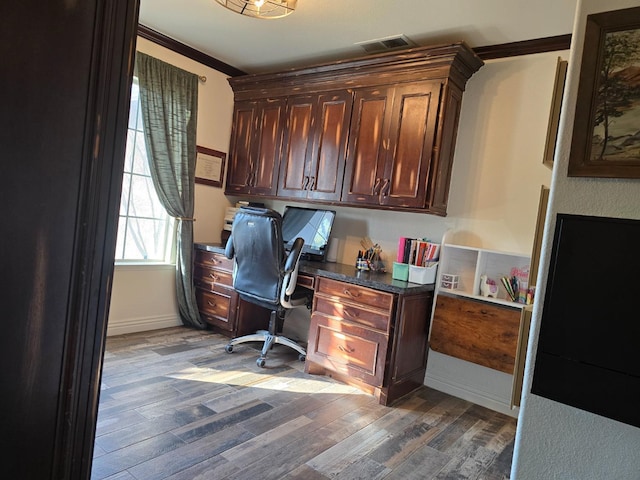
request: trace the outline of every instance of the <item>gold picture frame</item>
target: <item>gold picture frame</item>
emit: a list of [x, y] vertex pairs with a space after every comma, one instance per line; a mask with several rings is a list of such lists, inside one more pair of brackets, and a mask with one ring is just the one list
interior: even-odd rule
[[553, 168], [560, 116], [566, 78], [568, 62], [559, 57], [557, 59], [556, 71], [553, 89], [553, 93], [551, 105], [545, 145], [544, 149], [543, 164], [551, 168]]
[[221, 188], [223, 184], [223, 179], [226, 155], [226, 153], [204, 147], [197, 146], [196, 151], [196, 160], [195, 183], [199, 183]]

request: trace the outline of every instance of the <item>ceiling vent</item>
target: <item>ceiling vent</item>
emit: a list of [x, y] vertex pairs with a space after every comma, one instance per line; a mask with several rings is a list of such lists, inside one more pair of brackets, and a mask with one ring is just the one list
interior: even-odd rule
[[417, 46], [416, 44], [405, 36], [403, 35], [396, 35], [398, 36], [393, 36], [356, 43], [356, 45], [359, 45], [365, 52], [370, 54]]

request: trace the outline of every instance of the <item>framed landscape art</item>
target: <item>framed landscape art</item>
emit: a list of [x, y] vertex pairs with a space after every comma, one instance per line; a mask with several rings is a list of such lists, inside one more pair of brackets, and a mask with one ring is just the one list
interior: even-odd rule
[[640, 178], [640, 7], [588, 15], [577, 97], [577, 101], [568, 172], [569, 176], [625, 178]]

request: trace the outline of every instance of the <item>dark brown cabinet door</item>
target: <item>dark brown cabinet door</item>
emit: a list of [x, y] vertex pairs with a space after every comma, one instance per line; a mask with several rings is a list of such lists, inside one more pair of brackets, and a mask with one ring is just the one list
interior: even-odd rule
[[248, 193], [251, 174], [251, 153], [252, 139], [257, 109], [257, 102], [236, 102], [234, 109], [229, 157], [229, 161], [226, 180], [225, 193], [232, 194], [239, 194]]
[[317, 95], [307, 95], [306, 96], [292, 97], [288, 98], [287, 113], [287, 125], [282, 158], [280, 165], [280, 175], [278, 195], [295, 198], [306, 198], [310, 181], [310, 177], [308, 165], [312, 158], [311, 150], [313, 142], [312, 138], [314, 126], [314, 117], [317, 106]]
[[230, 146], [229, 163], [225, 190], [226, 194], [275, 195], [277, 190], [277, 182], [278, 162], [282, 142], [284, 113], [286, 103], [285, 99], [266, 99], [257, 101], [236, 102], [234, 109], [233, 128]]
[[354, 103], [351, 121], [351, 132], [349, 141], [348, 154], [342, 200], [351, 203], [378, 204], [384, 177], [386, 157], [386, 146], [389, 129], [390, 113], [393, 101], [393, 88], [369, 88], [355, 91]]
[[385, 173], [379, 199], [380, 204], [404, 207], [424, 208], [427, 204], [427, 184], [432, 158], [441, 86], [441, 82], [429, 82], [409, 85], [395, 89], [393, 108], [391, 112], [391, 123], [386, 153]]
[[354, 203], [417, 208], [424, 208], [427, 204], [427, 184], [436, 131], [441, 83], [436, 81], [416, 83], [399, 87], [390, 87], [386, 89], [365, 89], [356, 92], [345, 184], [343, 200]]
[[321, 94], [289, 97], [287, 109], [287, 125], [282, 158], [280, 166], [280, 177], [278, 195], [284, 197], [330, 200], [340, 200], [344, 170], [346, 145], [348, 134], [352, 103], [352, 96], [349, 90], [337, 92], [330, 92]]

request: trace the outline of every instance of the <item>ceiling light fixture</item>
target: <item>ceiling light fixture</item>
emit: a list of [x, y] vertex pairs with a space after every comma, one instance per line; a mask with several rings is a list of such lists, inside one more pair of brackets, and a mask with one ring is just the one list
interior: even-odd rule
[[281, 18], [290, 14], [295, 10], [297, 4], [297, 0], [216, 0], [216, 2], [230, 10], [240, 14], [258, 18], [270, 19]]

